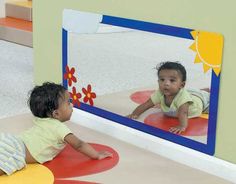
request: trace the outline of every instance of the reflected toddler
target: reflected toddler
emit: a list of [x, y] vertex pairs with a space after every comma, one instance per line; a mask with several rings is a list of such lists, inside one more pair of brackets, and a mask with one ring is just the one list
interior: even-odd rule
[[159, 90], [156, 90], [146, 102], [138, 106], [128, 117], [133, 119], [137, 119], [142, 113], [160, 103], [160, 107], [165, 115], [178, 118], [179, 122], [179, 125], [175, 127], [171, 127], [169, 130], [170, 132], [179, 134], [184, 131], [185, 131], [188, 125], [188, 118], [199, 117], [203, 113], [208, 113], [209, 109], [209, 98], [210, 94], [208, 89], [201, 90], [195, 89], [185, 89], [186, 77], [186, 71], [183, 65], [177, 62], [162, 62], [157, 69], [158, 80]]

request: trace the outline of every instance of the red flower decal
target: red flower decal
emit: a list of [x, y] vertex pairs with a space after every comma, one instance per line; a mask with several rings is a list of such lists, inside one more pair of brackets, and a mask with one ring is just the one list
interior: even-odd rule
[[87, 89], [83, 88], [82, 87], [82, 91], [85, 95], [85, 97], [83, 99], [84, 103], [87, 103], [89, 100], [89, 104], [93, 106], [94, 102], [93, 104], [93, 99], [96, 98], [96, 94], [95, 93], [91, 91], [91, 87], [90, 83], [87, 87]]
[[72, 89], [72, 92], [68, 92], [70, 93], [70, 97], [72, 100], [73, 105], [78, 106], [79, 108], [80, 104], [80, 101], [78, 100], [82, 97], [81, 93], [78, 92], [77, 94], [76, 89], [74, 86]]
[[68, 83], [70, 87], [72, 84], [72, 82], [76, 83], [77, 81], [76, 77], [74, 76], [75, 70], [75, 68], [73, 67], [70, 69], [67, 65], [66, 68], [66, 73], [64, 73], [64, 79], [68, 80]]

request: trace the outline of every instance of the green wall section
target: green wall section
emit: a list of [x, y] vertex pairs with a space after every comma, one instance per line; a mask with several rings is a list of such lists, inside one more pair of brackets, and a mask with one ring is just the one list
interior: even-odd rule
[[233, 58], [235, 58], [236, 49], [235, 45], [236, 41], [235, 30], [236, 32], [236, 22], [234, 19], [236, 16], [235, 6], [236, 8], [236, 0], [230, 0], [225, 1], [201, 0], [196, 1], [192, 0], [151, 0], [147, 1], [141, 0], [121, 0], [117, 1], [111, 0], [102, 0], [96, 1], [88, 0], [84, 1], [76, 0], [41, 0], [33, 2], [33, 23], [34, 38], [33, 42], [34, 50], [34, 80], [37, 85], [45, 81], [61, 82], [62, 76], [61, 61], [62, 63], [62, 51], [61, 47], [62, 43], [61, 37], [62, 19], [62, 10], [65, 8], [91, 12], [146, 21], [175, 26], [221, 33], [224, 37], [223, 64], [222, 68], [220, 90], [217, 130], [216, 141], [216, 149], [215, 156], [229, 162], [236, 163], [236, 121], [234, 116], [235, 112], [234, 105], [236, 93], [236, 88], [234, 83], [236, 76], [236, 63]]

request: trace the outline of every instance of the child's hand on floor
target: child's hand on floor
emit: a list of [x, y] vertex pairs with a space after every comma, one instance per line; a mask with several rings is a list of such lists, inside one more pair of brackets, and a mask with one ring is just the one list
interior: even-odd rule
[[179, 125], [180, 126], [172, 127], [170, 128], [169, 131], [176, 134], [180, 134], [185, 131], [187, 127]]
[[113, 154], [107, 151], [102, 151], [98, 152], [98, 158], [96, 159], [101, 160], [105, 158], [111, 157], [112, 159], [113, 155]]
[[132, 119], [137, 119], [139, 116], [135, 114], [130, 114], [125, 117]]

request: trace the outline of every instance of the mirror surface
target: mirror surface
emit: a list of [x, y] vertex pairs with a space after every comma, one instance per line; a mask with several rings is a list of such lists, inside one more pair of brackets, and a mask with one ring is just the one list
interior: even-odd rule
[[[219, 76], [215, 75], [214, 64], [206, 70], [207, 63], [198, 61], [199, 55], [199, 49], [193, 49], [193, 46], [197, 45], [197, 40], [191, 36], [188, 38], [170, 34], [166, 31], [159, 32], [143, 30], [151, 23], [141, 22], [141, 29], [134, 29], [132, 25], [140, 21], [118, 18], [118, 20], [127, 21], [123, 27], [105, 20], [117, 20], [117, 18], [103, 15], [102, 19], [94, 26], [93, 31], [87, 31], [79, 32], [63, 29], [63, 58], [64, 84], [72, 94], [74, 92], [81, 94], [78, 99], [82, 102], [83, 109], [88, 111], [118, 122], [132, 127], [132, 124], [142, 131], [144, 125], [145, 132], [153, 134], [155, 131], [154, 135], [171, 140], [177, 140], [176, 142], [204, 152], [213, 152], [215, 132], [208, 131], [214, 129], [216, 122], [217, 108], [212, 108], [218, 101], [218, 96]], [[146, 101], [154, 91], [158, 89], [158, 79], [156, 66], [165, 61], [178, 61], [184, 66], [187, 72], [186, 89], [200, 89], [207, 88], [211, 90], [210, 115], [204, 114], [197, 118], [189, 119], [189, 129], [180, 135], [181, 136], [168, 132], [167, 127], [168, 123], [174, 123], [175, 119], [163, 116], [160, 106], [156, 106], [144, 112], [139, 118], [134, 121], [125, 117], [129, 114], [140, 104]], [[75, 70], [71, 74], [77, 80], [70, 83], [66, 76], [71, 70]], [[175, 28], [189, 33], [190, 36], [192, 30], [181, 28]], [[150, 132], [146, 130], [146, 127], [152, 127]], [[161, 126], [160, 122], [166, 124]], [[155, 27], [157, 24], [151, 24]], [[90, 98], [87, 96], [90, 92]], [[213, 119], [209, 119], [212, 115]], [[185, 144], [191, 140], [192, 142]], [[201, 48], [207, 48], [203, 46]]]

